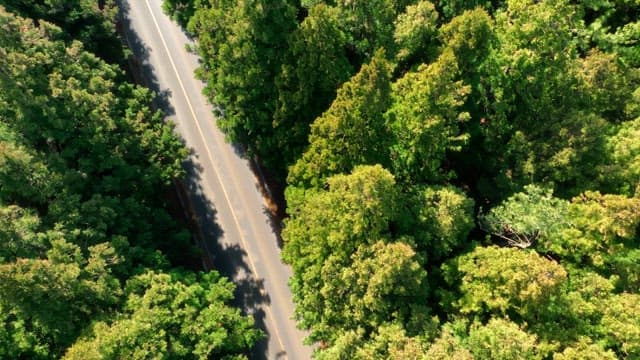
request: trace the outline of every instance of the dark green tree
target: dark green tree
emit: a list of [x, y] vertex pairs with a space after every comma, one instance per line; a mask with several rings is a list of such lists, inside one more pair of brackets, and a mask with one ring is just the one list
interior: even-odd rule
[[9, 11], [26, 18], [30, 18], [37, 21], [47, 21], [60, 27], [64, 31], [56, 34], [57, 39], [63, 39], [68, 43], [74, 40], [80, 40], [86, 49], [110, 63], [124, 63], [124, 48], [116, 32], [117, 13], [118, 9], [114, 0], [97, 1], [93, 0], [54, 0], [50, 1], [40, 0], [2, 0], [0, 4]]
[[287, 130], [287, 141], [280, 144], [279, 150], [284, 157], [279, 160], [287, 164], [293, 163], [300, 155], [308, 143], [310, 124], [326, 110], [334, 100], [338, 88], [353, 75], [354, 69], [347, 56], [348, 37], [344, 29], [340, 12], [337, 8], [319, 4], [310, 9], [307, 16], [290, 38], [290, 55], [276, 78], [278, 102], [274, 115], [274, 125]]
[[296, 8], [291, 0], [239, 0], [235, 1], [210, 1], [202, 7], [198, 7], [188, 26], [189, 31], [197, 37], [197, 50], [204, 62], [198, 73], [206, 83], [205, 94], [222, 108], [218, 124], [231, 142], [238, 143], [246, 146], [250, 156], [258, 155], [267, 167], [273, 169], [275, 174], [283, 174], [286, 164], [281, 161], [284, 154], [286, 160], [292, 156], [287, 153], [291, 124], [274, 122], [274, 114], [278, 105], [278, 96], [276, 80], [288, 56], [289, 36], [296, 28]]

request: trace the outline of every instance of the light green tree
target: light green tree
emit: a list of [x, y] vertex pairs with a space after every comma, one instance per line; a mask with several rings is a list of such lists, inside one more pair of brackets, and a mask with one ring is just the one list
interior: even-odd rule
[[485, 314], [496, 313], [506, 315], [515, 314], [530, 319], [535, 319], [538, 314], [545, 312], [545, 305], [555, 296], [560, 293], [566, 280], [567, 272], [560, 264], [541, 256], [533, 251], [525, 251], [514, 248], [502, 248], [494, 246], [484, 247], [479, 246], [469, 253], [456, 258], [451, 262], [443, 266], [446, 280], [450, 284], [459, 283], [461, 296], [451, 306], [464, 314]]
[[384, 57], [384, 51], [378, 51], [370, 63], [363, 65], [359, 72], [339, 89], [336, 98], [329, 109], [312, 124], [309, 139], [309, 147], [295, 164], [289, 168], [288, 184], [297, 187], [322, 187], [329, 176], [349, 172], [357, 165], [388, 164], [388, 133], [384, 123], [383, 115], [390, 103], [390, 87], [391, 65]]
[[320, 323], [315, 328], [328, 330], [327, 331], [363, 329], [367, 335], [386, 322], [410, 323], [414, 332], [418, 332], [417, 326], [424, 326], [423, 320], [429, 319], [428, 312], [424, 307], [419, 305], [427, 296], [426, 274], [419, 259], [410, 245], [402, 242], [388, 243], [379, 241], [372, 244], [364, 244], [359, 247], [348, 261], [332, 256], [323, 264], [321, 277], [324, 285], [320, 291], [325, 300], [324, 306], [319, 312]]
[[497, 318], [491, 318], [486, 325], [475, 323], [470, 328], [468, 337], [464, 341], [464, 345], [470, 351], [474, 358], [479, 359], [511, 360], [522, 359], [540, 359], [544, 358], [537, 352], [537, 341], [536, 336], [528, 333], [512, 322], [508, 320]]
[[456, 79], [457, 63], [451, 51], [445, 51], [433, 64], [420, 66], [416, 72], [409, 72], [394, 84], [392, 93], [393, 103], [386, 115], [389, 130], [393, 138], [390, 155], [394, 174], [403, 182], [434, 182], [446, 176], [440, 168], [447, 150], [459, 150], [467, 139], [467, 135], [460, 133], [458, 125], [468, 119], [469, 115], [460, 109], [469, 91], [462, 81]]
[[416, 57], [420, 59], [432, 52], [436, 41], [438, 21], [438, 14], [432, 2], [421, 0], [415, 4], [407, 6], [405, 12], [398, 15], [395, 24], [394, 39], [397, 49], [396, 59], [403, 61], [409, 61]]
[[[526, 185], [523, 192], [515, 194], [480, 217], [480, 225], [482, 229], [495, 236], [510, 246], [521, 248], [527, 248], [531, 246], [537, 241], [547, 244], [550, 239], [554, 239], [559, 236], [561, 231], [569, 227], [569, 216], [568, 212], [569, 202], [564, 200], [553, 197], [553, 192], [549, 189], [544, 189], [535, 185]], [[541, 245], [542, 248], [551, 249], [550, 245]]]
[[64, 359], [119, 359], [126, 358], [137, 359], [160, 358], [207, 359], [213, 357], [223, 359], [243, 359], [242, 353], [251, 346], [261, 336], [259, 331], [253, 328], [253, 319], [241, 315], [239, 311], [228, 306], [228, 302], [233, 298], [234, 285], [214, 272], [200, 275], [174, 273], [168, 274], [148, 272], [132, 278], [127, 282], [126, 291], [127, 299], [124, 313], [112, 320], [106, 322], [100, 321], [93, 324], [90, 331], [67, 351]]
[[604, 309], [604, 316], [602, 319], [602, 331], [609, 343], [621, 356], [632, 359], [640, 356], [640, 295], [627, 293], [622, 293], [611, 298], [611, 300]]
[[452, 186], [414, 186], [401, 202], [400, 211], [407, 213], [398, 220], [404, 233], [409, 234], [415, 239], [418, 250], [426, 255], [428, 262], [434, 262], [445, 258], [455, 249], [466, 243], [468, 234], [475, 227], [473, 215], [474, 207], [474, 202], [458, 189]]
[[[613, 182], [618, 192], [629, 195], [640, 195], [637, 187], [640, 182], [640, 145], [637, 140], [640, 136], [640, 117], [623, 123], [617, 129], [616, 133], [608, 139], [607, 148], [612, 160], [610, 165], [602, 169], [610, 176], [609, 180]], [[638, 92], [640, 96], [640, 90]]]
[[[321, 323], [324, 309], [328, 309], [327, 303], [341, 302], [345, 300], [336, 296], [327, 298], [321, 293], [325, 285], [323, 270], [340, 271], [343, 266], [348, 268], [353, 253], [362, 245], [370, 245], [380, 240], [389, 239], [389, 225], [396, 215], [395, 202], [397, 191], [393, 177], [390, 173], [379, 166], [361, 166], [355, 168], [351, 175], [336, 175], [328, 179], [328, 190], [316, 190], [308, 191], [296, 202], [297, 206], [289, 209], [290, 217], [285, 223], [285, 227], [282, 233], [284, 244], [282, 255], [284, 261], [292, 266], [294, 273], [290, 282], [296, 306], [296, 314], [302, 326], [312, 328]], [[335, 330], [328, 328], [323, 328], [311, 333], [312, 339], [329, 339]], [[329, 261], [339, 267], [325, 270], [325, 263]], [[340, 281], [332, 277], [331, 281]]]
[[605, 350], [601, 345], [592, 343], [589, 338], [582, 338], [580, 341], [565, 348], [562, 352], [558, 352], [552, 355], [554, 360], [613, 360], [617, 359], [615, 353], [610, 350]]
[[8, 311], [9, 316], [7, 320], [23, 324], [23, 332], [31, 333], [26, 337], [37, 341], [33, 348], [27, 350], [26, 354], [32, 351], [41, 352], [47, 349], [52, 355], [70, 345], [91, 317], [117, 304], [121, 295], [120, 282], [111, 273], [111, 267], [118, 262], [119, 258], [108, 244], [100, 244], [90, 248], [88, 258], [83, 256], [79, 247], [59, 239], [52, 239], [52, 246], [45, 259], [17, 259], [15, 262], [0, 264], [0, 290], [3, 295], [0, 301], [0, 306]]

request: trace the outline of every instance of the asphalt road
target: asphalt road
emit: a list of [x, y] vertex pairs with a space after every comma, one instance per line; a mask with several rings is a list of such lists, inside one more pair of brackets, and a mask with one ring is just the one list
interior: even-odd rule
[[198, 65], [198, 58], [185, 49], [191, 42], [179, 27], [161, 11], [161, 0], [121, 0], [122, 16], [127, 40], [136, 55], [146, 84], [159, 94], [157, 105], [164, 109], [169, 121], [175, 122], [177, 130], [193, 153], [186, 166], [189, 174], [187, 184], [189, 197], [199, 221], [205, 246], [217, 270], [237, 283], [236, 304], [255, 318], [256, 324], [267, 333], [267, 338], [257, 346], [251, 358], [260, 359], [310, 359], [312, 349], [302, 344], [305, 333], [297, 329], [292, 319], [294, 306], [287, 281], [291, 274], [290, 268], [281, 263], [277, 236], [271, 226], [265, 201], [260, 191], [257, 180], [241, 150], [225, 141], [224, 136], [216, 126], [213, 108], [202, 94], [203, 84], [194, 78], [194, 71]]

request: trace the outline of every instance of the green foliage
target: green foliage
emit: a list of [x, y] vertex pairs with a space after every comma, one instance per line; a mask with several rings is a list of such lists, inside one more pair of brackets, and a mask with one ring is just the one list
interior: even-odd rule
[[[290, 209], [291, 217], [286, 223], [282, 235], [285, 244], [282, 254], [284, 261], [292, 265], [294, 274], [290, 281], [294, 297], [297, 302], [296, 313], [306, 328], [321, 322], [322, 317], [318, 313], [318, 309], [329, 309], [328, 303], [344, 300], [336, 296], [326, 297], [321, 291], [325, 285], [323, 273], [327, 263], [344, 266], [351, 263], [351, 256], [360, 245], [373, 244], [379, 240], [388, 237], [389, 224], [394, 215], [395, 182], [391, 174], [379, 166], [364, 166], [355, 168], [351, 175], [337, 175], [328, 179], [328, 191], [309, 191], [300, 202], [301, 206], [296, 209]], [[327, 333], [319, 336], [327, 337]]]
[[617, 278], [618, 286], [624, 289], [638, 289], [638, 277], [634, 275], [638, 267], [636, 263], [638, 252], [634, 245], [640, 220], [640, 209], [637, 197], [631, 198], [620, 195], [605, 195], [595, 192], [586, 192], [575, 198], [570, 202], [553, 197], [551, 192], [532, 185], [524, 188], [526, 192], [513, 195], [500, 205], [495, 207], [480, 219], [482, 228], [497, 238], [498, 242], [521, 248], [533, 247], [543, 253], [555, 255], [580, 266], [588, 266], [609, 276], [613, 275]]
[[583, 91], [592, 108], [602, 113], [604, 117], [613, 121], [618, 122], [622, 120], [628, 120], [625, 107], [632, 101], [632, 95], [633, 83], [637, 81], [637, 75], [633, 74], [629, 67], [623, 64], [618, 60], [616, 55], [611, 53], [605, 53], [597, 49], [592, 49], [583, 59], [577, 60], [581, 69], [577, 75], [584, 87]]
[[570, 347], [565, 348], [561, 353], [557, 353], [553, 355], [553, 360], [601, 360], [615, 360], [616, 356], [612, 351], [603, 349], [603, 347], [597, 344], [590, 344], [587, 339], [582, 339], [581, 341]]
[[22, 258], [35, 256], [43, 252], [46, 248], [45, 235], [36, 233], [40, 223], [40, 219], [30, 211], [19, 207], [15, 205], [0, 207], [0, 262], [5, 262], [12, 261], [18, 258]]
[[[497, 39], [494, 27], [494, 21], [483, 9], [477, 8], [473, 10], [466, 11], [453, 19], [448, 23], [439, 28], [440, 35], [445, 46], [453, 51], [460, 69], [465, 76], [465, 80], [473, 79], [475, 68], [482, 66], [483, 61], [488, 57]], [[476, 85], [474, 80], [470, 83]]]
[[478, 247], [470, 253], [458, 257], [443, 267], [448, 284], [459, 284], [461, 297], [450, 306], [464, 314], [484, 314], [495, 312], [505, 315], [517, 314], [526, 318], [535, 318], [536, 314], [543, 312], [545, 305], [552, 297], [558, 293], [566, 280], [567, 273], [563, 267], [557, 263], [542, 257], [533, 251], [524, 251], [512, 248]]
[[425, 358], [432, 359], [513, 359], [541, 359], [538, 349], [538, 343], [535, 335], [530, 334], [508, 319], [498, 318], [492, 318], [485, 324], [474, 322], [469, 328], [464, 321], [444, 324], [441, 336], [434, 341], [426, 354]]
[[640, 34], [638, 26], [637, 15], [640, 11], [640, 5], [635, 1], [624, 0], [618, 1], [613, 1], [606, 0], [602, 1], [578, 1], [581, 6], [585, 14], [585, 19], [588, 25], [586, 36], [601, 49], [608, 51], [614, 51], [618, 54], [621, 61], [631, 64], [636, 67], [640, 64], [640, 53], [636, 45], [640, 39]]
[[[72, 30], [92, 16], [84, 11], [107, 12], [112, 3], [85, 1], [74, 2], [47, 1], [31, 4], [9, 2], [16, 8], [48, 19], [55, 18], [66, 28], [61, 29], [45, 21], [38, 25], [0, 9], [0, 205], [0, 358], [59, 359], [70, 346], [79, 358], [100, 358], [100, 351], [112, 358], [158, 356], [157, 350], [164, 346], [179, 354], [191, 353], [205, 358], [216, 355], [237, 357], [255, 342], [258, 336], [250, 321], [228, 306], [233, 288], [216, 274], [206, 275], [196, 281], [194, 276], [186, 274], [172, 286], [170, 276], [159, 273], [170, 265], [159, 249], [172, 250], [168, 258], [190, 261], [185, 254], [192, 253], [189, 234], [168, 215], [164, 198], [174, 180], [184, 174], [181, 164], [188, 152], [161, 114], [151, 110], [152, 95], [149, 90], [126, 83], [120, 70], [85, 50], [83, 44], [66, 36], [79, 36]], [[142, 275], [129, 280], [127, 290], [121, 286], [129, 277], [155, 267], [158, 272], [146, 278]], [[99, 335], [94, 344], [89, 339], [94, 328]], [[119, 62], [125, 62], [116, 52], [109, 52]], [[144, 296], [153, 297], [155, 302], [145, 303]], [[184, 325], [179, 334], [174, 333], [176, 325]], [[179, 335], [182, 342], [171, 343]], [[108, 52], [108, 44], [100, 44]]]
[[38, 339], [38, 343], [50, 345], [51, 349], [60, 348], [70, 345], [81, 329], [88, 321], [91, 316], [118, 303], [121, 292], [119, 282], [111, 273], [110, 267], [118, 262], [118, 257], [109, 245], [101, 244], [89, 248], [89, 256], [85, 258], [81, 253], [79, 247], [61, 240], [52, 241], [52, 247], [45, 259], [19, 259], [14, 262], [0, 265], [0, 290], [4, 296], [0, 299], [2, 308], [8, 309], [9, 314], [22, 322]]
[[380, 48], [390, 49], [393, 42], [393, 23], [397, 13], [396, 2], [400, 3], [402, 1], [386, 0], [335, 0], [336, 6], [341, 10], [344, 24], [358, 53], [365, 59], [373, 57], [375, 52]]
[[459, 133], [458, 124], [468, 119], [468, 114], [459, 110], [459, 106], [462, 105], [469, 89], [460, 81], [455, 80], [457, 63], [451, 52], [444, 52], [433, 65], [423, 65], [415, 72], [408, 73], [393, 85], [393, 104], [386, 115], [393, 138], [391, 149], [391, 156], [394, 172], [402, 181], [433, 182], [442, 177], [440, 167], [447, 150], [457, 150], [468, 136]]
[[[487, 146], [495, 146], [495, 157], [508, 167], [501, 170], [502, 181], [520, 186], [530, 182], [552, 180], [551, 171], [554, 166], [563, 167], [562, 175], [566, 175], [576, 149], [571, 147], [563, 148], [569, 142], [562, 136], [582, 135], [582, 115], [575, 114], [581, 106], [574, 90], [578, 81], [571, 75], [576, 72], [571, 60], [575, 57], [576, 45], [570, 33], [579, 26], [574, 8], [562, 1], [553, 0], [533, 4], [528, 1], [509, 1], [506, 11], [496, 14], [496, 23], [500, 47], [492, 56], [490, 85], [493, 89], [495, 100], [493, 107], [495, 111], [486, 127], [488, 138], [502, 139], [502, 144], [491, 141]], [[552, 37], [547, 32], [549, 28], [555, 29]], [[603, 134], [599, 128], [595, 133]]]
[[198, 7], [189, 23], [188, 30], [198, 38], [197, 50], [204, 62], [198, 73], [206, 83], [205, 94], [222, 107], [223, 115], [217, 122], [230, 141], [246, 145], [249, 155], [258, 155], [268, 167], [273, 167], [276, 173], [280, 173], [286, 164], [281, 161], [284, 154], [286, 160], [291, 160], [289, 152], [282, 153], [279, 149], [287, 147], [292, 123], [273, 123], [273, 117], [278, 101], [276, 79], [287, 57], [289, 34], [296, 29], [296, 9], [290, 0], [238, 0], [234, 1], [211, 1], [204, 7]]
[[[510, 197], [500, 205], [493, 208], [485, 215], [480, 218], [482, 228], [489, 233], [496, 236], [510, 246], [525, 248], [529, 247], [539, 240], [543, 242], [558, 236], [560, 231], [568, 227], [568, 202], [560, 199], [554, 198], [551, 190], [546, 190], [534, 185], [527, 185], [522, 193], [518, 193]], [[550, 246], [545, 246], [548, 250]]]
[[617, 185], [617, 188], [620, 193], [630, 195], [637, 193], [636, 187], [640, 184], [640, 144], [637, 140], [640, 136], [640, 116], [634, 120], [622, 123], [616, 132], [617, 133], [608, 139], [607, 149], [611, 155], [612, 161], [611, 167], [603, 169], [609, 172], [612, 181]]
[[239, 354], [252, 345], [254, 341], [260, 337], [260, 331], [252, 329], [253, 323], [251, 319], [240, 315], [239, 310], [226, 306], [233, 297], [234, 285], [214, 272], [196, 276], [177, 273], [163, 274], [149, 272], [130, 279], [126, 287], [127, 299], [124, 313], [112, 321], [94, 323], [90, 332], [66, 352], [65, 359], [119, 359], [123, 358], [146, 359], [151, 357], [191, 359], [226, 358], [241, 358]]
[[14, 133], [15, 142], [3, 141], [0, 174], [5, 185], [0, 192], [3, 202], [38, 207], [48, 226], [54, 225], [67, 234], [67, 239], [86, 246], [108, 241], [111, 235], [127, 235], [135, 245], [151, 245], [151, 239], [158, 240], [172, 236], [171, 223], [163, 213], [161, 199], [154, 198], [159, 189], [165, 189], [173, 179], [183, 173], [181, 162], [187, 152], [182, 143], [172, 132], [172, 125], [164, 123], [160, 115], [149, 108], [153, 96], [148, 90], [120, 82], [120, 71], [83, 50], [81, 43], [75, 42], [68, 47], [63, 42], [50, 40], [46, 34], [58, 31], [49, 25], [35, 27], [26, 21], [2, 12], [2, 21], [7, 30], [0, 35], [7, 56], [1, 61], [3, 72], [0, 82], [5, 90], [0, 95], [0, 122], [7, 141]]
[[408, 336], [402, 326], [395, 324], [386, 324], [379, 327], [378, 331], [373, 335], [369, 341], [363, 340], [361, 331], [350, 331], [345, 333], [337, 340], [335, 345], [330, 348], [317, 353], [316, 359], [320, 360], [341, 359], [367, 360], [370, 359], [398, 359], [417, 360], [424, 359], [425, 345], [423, 339]]
[[201, 2], [194, 0], [163, 0], [163, 7], [164, 11], [168, 13], [171, 17], [184, 27], [186, 27], [191, 17], [194, 15], [197, 5], [201, 5]]
[[56, 34], [57, 38], [63, 39], [68, 42], [75, 40], [81, 41], [87, 50], [99, 56], [110, 63], [124, 63], [124, 53], [122, 44], [116, 33], [116, 26], [117, 8], [113, 0], [100, 1], [88, 0], [53, 0], [49, 1], [35, 0], [3, 0], [0, 4], [11, 12], [26, 18], [30, 18], [39, 21], [44, 20], [58, 26], [64, 31]]
[[329, 257], [323, 266], [322, 277], [324, 285], [320, 291], [325, 299], [334, 299], [325, 303], [324, 314], [320, 324], [316, 325], [316, 329], [337, 329], [354, 330], [360, 327], [370, 332], [385, 322], [399, 321], [403, 323], [414, 321], [415, 325], [423, 326], [421, 319], [428, 314], [424, 309], [412, 308], [411, 304], [417, 304], [426, 297], [426, 272], [422, 269], [421, 262], [409, 244], [401, 242], [386, 244], [382, 240], [370, 245], [361, 245], [351, 257], [350, 264], [336, 256]]
[[602, 320], [603, 330], [606, 339], [613, 344], [618, 353], [627, 358], [637, 358], [640, 354], [640, 295], [636, 294], [623, 293], [619, 295], [614, 296], [604, 309], [604, 316]]
[[450, 19], [462, 14], [466, 10], [470, 10], [479, 8], [492, 13], [502, 5], [505, 1], [499, 0], [438, 0], [437, 4], [442, 14], [448, 19]]
[[[317, 359], [448, 358], [637, 358], [635, 302], [640, 283], [638, 184], [640, 180], [639, 150], [640, 88], [637, 0], [392, 1], [276, 1], [268, 6], [259, 1], [219, 0], [192, 2], [167, 0], [164, 5], [185, 19], [194, 4], [189, 30], [196, 35], [206, 69], [200, 71], [225, 116], [221, 127], [279, 174], [288, 166], [286, 197], [290, 218], [285, 221], [283, 259], [293, 267], [292, 286], [301, 327], [312, 330], [308, 341], [320, 341]], [[14, 156], [35, 169], [43, 158], [39, 152], [18, 153], [23, 141], [11, 141]], [[108, 212], [95, 211], [95, 218], [109, 219]], [[446, 323], [437, 330], [433, 314]], [[489, 235], [478, 245], [480, 230]]]
[[357, 165], [387, 164], [388, 160], [387, 142], [389, 137], [382, 115], [389, 105], [391, 88], [390, 83], [391, 65], [384, 58], [384, 51], [379, 51], [369, 64], [363, 65], [359, 73], [339, 89], [336, 98], [329, 109], [313, 123], [309, 137], [310, 146], [289, 170], [288, 184], [298, 187], [321, 187], [330, 175], [350, 172]]
[[486, 325], [474, 324], [470, 328], [468, 337], [465, 341], [465, 345], [470, 351], [474, 358], [481, 359], [500, 359], [504, 360], [527, 359], [539, 359], [543, 358], [537, 352], [537, 344], [536, 337], [524, 331], [511, 321], [500, 319], [492, 318]]
[[444, 187], [429, 187], [415, 186], [412, 193], [408, 195], [409, 199], [405, 201], [407, 214], [399, 220], [403, 228], [403, 232], [410, 234], [415, 238], [418, 249], [426, 252], [429, 262], [445, 258], [454, 250], [464, 244], [469, 233], [474, 228], [473, 209], [474, 205], [473, 200], [469, 198], [458, 189], [452, 186]]
[[574, 230], [563, 234], [564, 240], [579, 245], [568, 251], [589, 258], [594, 265], [602, 265], [602, 254], [614, 252], [618, 246], [636, 239], [638, 226], [640, 222], [640, 198], [629, 198], [619, 195], [602, 195], [596, 192], [587, 192], [574, 199], [570, 210], [575, 228]]
[[[36, 156], [24, 146], [19, 145], [16, 139], [2, 139], [0, 142], [0, 184], [0, 198], [9, 203], [16, 203], [28, 205], [43, 205], [53, 193], [57, 182], [56, 175], [49, 170], [44, 162]], [[11, 130], [4, 129], [8, 134]], [[4, 127], [4, 123], [0, 126]]]
[[459, 330], [455, 328], [461, 326], [458, 324], [452, 324], [448, 323], [443, 325], [443, 328], [439, 337], [432, 342], [426, 354], [426, 358], [437, 360], [453, 359], [460, 360], [472, 360], [474, 358], [470, 351], [463, 346], [463, 336], [460, 336]]
[[284, 64], [276, 80], [278, 88], [278, 104], [274, 115], [274, 124], [287, 130], [287, 141], [279, 146], [279, 152], [287, 157], [285, 163], [295, 160], [303, 151], [306, 144], [310, 124], [330, 106], [336, 95], [336, 91], [354, 72], [353, 66], [349, 61], [346, 50], [348, 38], [341, 22], [341, 12], [337, 8], [319, 4], [310, 9], [309, 14], [299, 26], [290, 39], [290, 59]]
[[437, 32], [438, 13], [432, 3], [428, 1], [422, 0], [416, 4], [407, 6], [405, 12], [398, 16], [395, 25], [394, 40], [398, 49], [396, 56], [398, 60], [406, 61], [415, 57], [420, 57], [432, 51], [430, 43], [434, 42]]

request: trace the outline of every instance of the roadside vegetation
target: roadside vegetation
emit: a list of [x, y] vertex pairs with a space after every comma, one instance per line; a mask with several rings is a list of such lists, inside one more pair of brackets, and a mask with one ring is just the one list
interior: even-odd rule
[[640, 359], [640, 3], [632, 0], [509, 0], [505, 1], [327, 0], [165, 0], [165, 9], [195, 37], [203, 65], [198, 74], [207, 84], [205, 93], [222, 108], [219, 124], [231, 141], [245, 145], [250, 156], [257, 156], [276, 179], [287, 184], [283, 259], [294, 268], [291, 283], [300, 326], [311, 331], [307, 341], [318, 344], [316, 359]]
[[185, 227], [169, 215], [166, 195], [172, 190], [172, 181], [183, 176], [182, 163], [188, 152], [169, 124], [163, 122], [162, 114], [151, 109], [153, 94], [147, 89], [127, 82], [121, 66], [126, 63], [125, 52], [115, 31], [116, 9], [112, 1], [0, 1], [0, 359], [208, 359], [240, 359], [261, 335], [253, 326], [253, 320], [230, 306], [235, 286], [214, 271], [205, 274], [191, 270], [200, 258]]

